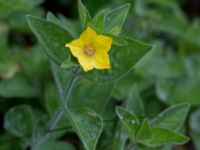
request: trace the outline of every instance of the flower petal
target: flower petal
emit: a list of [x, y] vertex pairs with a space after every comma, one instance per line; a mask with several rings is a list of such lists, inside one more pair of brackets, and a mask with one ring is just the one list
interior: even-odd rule
[[86, 45], [91, 45], [94, 41], [94, 40], [97, 36], [97, 34], [92, 28], [88, 27], [87, 28], [82, 34], [81, 33], [80, 40], [82, 40], [85, 46]]
[[81, 55], [78, 57], [78, 61], [79, 63], [82, 67], [85, 72], [86, 72], [93, 69], [94, 67], [92, 60], [92, 58], [85, 55]]
[[77, 39], [78, 40], [75, 40], [68, 44], [66, 44], [66, 47], [69, 47], [70, 50], [73, 55], [73, 56], [78, 57], [79, 55], [83, 55], [84, 54], [83, 51], [83, 42], [81, 40]]
[[94, 46], [97, 51], [101, 51], [108, 52], [110, 50], [112, 43], [112, 38], [111, 38], [107, 36], [102, 35], [98, 35], [95, 39], [94, 44]]
[[111, 68], [109, 57], [110, 56], [106, 53], [97, 53], [99, 54], [95, 54], [93, 57], [93, 64], [96, 69], [107, 69]]

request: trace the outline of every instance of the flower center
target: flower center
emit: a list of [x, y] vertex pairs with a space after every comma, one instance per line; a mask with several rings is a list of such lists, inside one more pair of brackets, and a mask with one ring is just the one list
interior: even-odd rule
[[88, 45], [89, 46], [85, 46], [83, 49], [83, 52], [87, 55], [91, 57], [92, 56], [94, 55], [95, 51], [95, 50], [92, 46]]

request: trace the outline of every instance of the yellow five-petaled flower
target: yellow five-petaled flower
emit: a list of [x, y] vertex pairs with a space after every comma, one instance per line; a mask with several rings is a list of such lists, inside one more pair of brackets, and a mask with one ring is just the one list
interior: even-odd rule
[[83, 68], [84, 72], [85, 70], [86, 72], [95, 68], [98, 69], [108, 69], [111, 67], [108, 53], [111, 47], [112, 43], [112, 38], [109, 37], [104, 35], [97, 35], [97, 34], [92, 28], [88, 27], [87, 28], [80, 36], [79, 39], [77, 39], [73, 41], [70, 43], [66, 44], [66, 47], [69, 47], [70, 51], [71, 51], [72, 55], [78, 59], [78, 61]]

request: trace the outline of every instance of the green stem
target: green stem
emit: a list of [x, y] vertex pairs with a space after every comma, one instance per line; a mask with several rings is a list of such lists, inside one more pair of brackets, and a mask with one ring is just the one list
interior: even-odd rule
[[[71, 91], [74, 85], [76, 79], [78, 75], [78, 69], [74, 69], [76, 70], [72, 71], [72, 75], [69, 80], [67, 84], [67, 85], [64, 95], [61, 95], [61, 97], [65, 104], [67, 104]], [[56, 112], [53, 117], [50, 121], [49, 125], [48, 126], [48, 131], [49, 131], [55, 128], [55, 127], [60, 120], [63, 115], [63, 112], [61, 107], [57, 107], [59, 108], [56, 111]], [[50, 134], [46, 134], [44, 138], [44, 142], [45, 141], [48, 139], [49, 135]]]

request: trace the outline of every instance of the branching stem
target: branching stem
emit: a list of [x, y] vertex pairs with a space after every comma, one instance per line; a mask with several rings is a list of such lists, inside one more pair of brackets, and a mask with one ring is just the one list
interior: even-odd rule
[[[78, 70], [77, 68], [74, 70], [72, 70], [71, 76], [67, 84], [65, 92], [62, 93], [64, 94], [60, 96], [62, 100], [63, 100], [66, 105], [68, 101], [70, 96], [71, 91], [74, 85], [75, 81], [78, 76]], [[48, 127], [48, 131], [53, 130], [56, 126], [57, 124], [60, 120], [63, 115], [63, 112], [61, 107], [58, 107], [58, 108], [55, 113], [51, 120], [50, 121]], [[49, 134], [47, 133], [44, 138], [44, 141], [48, 141], [47, 140], [49, 136]]]

